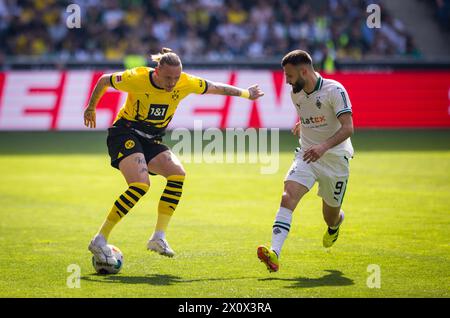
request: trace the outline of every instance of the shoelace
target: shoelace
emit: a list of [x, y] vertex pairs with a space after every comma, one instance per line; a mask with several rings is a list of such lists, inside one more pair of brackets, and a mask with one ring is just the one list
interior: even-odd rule
[[160, 240], [162, 243], [164, 250], [168, 250], [169, 249], [169, 245], [168, 244], [165, 240], [161, 239]]

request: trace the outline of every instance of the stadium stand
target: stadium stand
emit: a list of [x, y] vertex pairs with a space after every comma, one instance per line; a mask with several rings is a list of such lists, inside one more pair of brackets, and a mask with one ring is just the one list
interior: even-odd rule
[[[0, 0], [0, 62], [7, 56], [30, 56], [44, 58], [53, 58], [63, 61], [70, 60], [83, 61], [120, 60], [130, 54], [144, 55], [157, 51], [163, 46], [172, 48], [186, 60], [219, 61], [228, 61], [241, 57], [262, 60], [268, 57], [279, 57], [295, 47], [311, 51], [314, 59], [326, 68], [331, 67], [336, 59], [345, 58], [360, 60], [366, 57], [420, 56], [413, 38], [403, 24], [382, 7], [383, 29], [369, 29], [366, 24], [367, 14], [366, 9], [369, 2], [383, 4], [378, 1], [350, 0], [255, 0], [249, 1], [227, 0], [161, 0], [157, 1], [131, 0], [89, 0], [67, 1], [45, 0]], [[68, 29], [66, 25], [67, 7], [71, 2], [81, 6], [81, 29]], [[445, 0], [435, 2], [449, 4]]]
[[434, 1], [426, 1], [426, 3], [433, 6], [435, 13], [435, 15], [438, 21], [442, 28], [448, 32], [450, 32], [450, 0], [436, 0]]

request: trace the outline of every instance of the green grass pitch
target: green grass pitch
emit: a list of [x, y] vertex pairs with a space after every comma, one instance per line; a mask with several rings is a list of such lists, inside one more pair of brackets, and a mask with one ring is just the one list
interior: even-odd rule
[[[145, 247], [156, 220], [158, 200], [164, 185], [163, 177], [151, 177], [151, 190], [115, 229], [109, 241], [121, 248], [125, 257], [124, 267], [118, 275], [102, 276], [94, 274], [87, 245], [103, 220], [116, 197], [127, 188], [119, 172], [109, 166], [104, 132], [28, 133], [0, 133], [0, 297], [346, 297], [450, 297], [450, 130], [417, 131], [357, 131], [353, 139], [356, 151], [344, 204], [346, 218], [336, 245], [327, 253], [321, 245], [322, 235], [326, 227], [321, 214], [321, 201], [317, 194], [317, 184], [303, 200], [295, 212], [291, 231], [282, 252], [280, 272], [269, 274], [256, 257], [256, 246], [270, 241], [271, 229], [282, 191], [283, 177], [291, 163], [296, 139], [287, 133], [281, 133], [280, 168], [277, 174], [261, 175], [259, 164], [185, 164], [187, 176], [182, 200], [173, 218], [167, 237], [178, 256], [170, 259], [148, 252]], [[81, 270], [80, 288], [68, 288], [66, 282], [71, 273], [66, 270], [70, 264], [77, 264]], [[380, 267], [381, 288], [368, 288], [367, 283], [371, 263]]]

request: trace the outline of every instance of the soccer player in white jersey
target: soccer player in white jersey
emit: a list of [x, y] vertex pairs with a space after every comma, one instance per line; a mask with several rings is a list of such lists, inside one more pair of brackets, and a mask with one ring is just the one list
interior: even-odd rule
[[353, 149], [350, 138], [353, 133], [352, 109], [349, 97], [344, 87], [339, 82], [321, 77], [314, 69], [311, 57], [306, 51], [296, 50], [287, 54], [282, 60], [282, 65], [286, 78], [286, 82], [292, 86], [291, 97], [300, 119], [293, 129], [294, 135], [300, 135], [300, 147], [296, 149], [295, 159], [285, 178], [284, 189], [279, 210], [276, 215], [272, 233], [271, 247], [262, 245], [258, 247], [257, 252], [258, 257], [267, 267], [270, 272], [278, 272], [280, 253], [291, 226], [292, 214], [302, 197], [312, 188], [316, 181], [319, 185], [318, 194], [322, 199], [322, 210], [324, 219], [328, 227], [323, 237], [323, 246], [327, 248], [331, 247], [337, 239], [339, 234], [339, 228], [344, 219], [344, 212], [341, 208], [349, 176], [349, 160], [353, 155]]

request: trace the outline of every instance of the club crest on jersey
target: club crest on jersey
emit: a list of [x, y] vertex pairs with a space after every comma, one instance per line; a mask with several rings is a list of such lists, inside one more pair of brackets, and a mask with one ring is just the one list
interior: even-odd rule
[[316, 101], [316, 105], [318, 109], [320, 109], [322, 105], [322, 104], [319, 97], [317, 97]]

